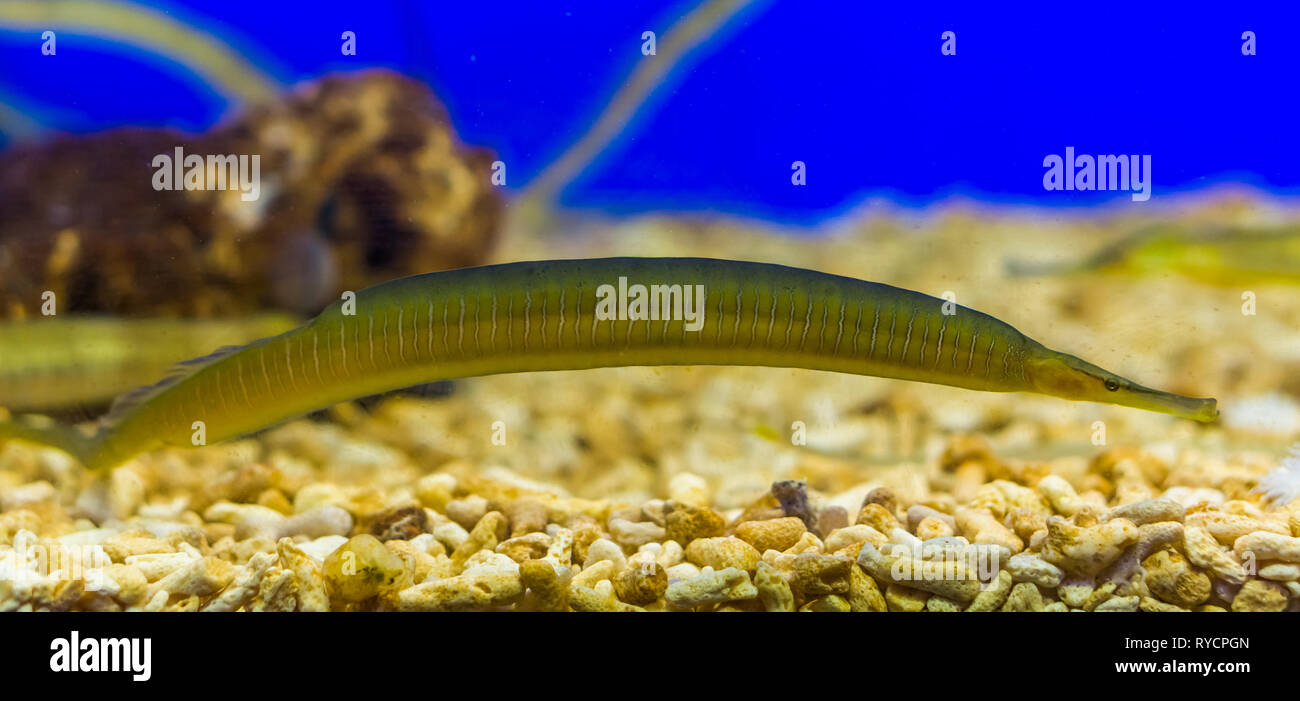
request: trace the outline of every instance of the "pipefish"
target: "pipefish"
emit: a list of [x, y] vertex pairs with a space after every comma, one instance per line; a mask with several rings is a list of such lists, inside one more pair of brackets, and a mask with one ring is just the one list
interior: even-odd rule
[[[169, 377], [120, 399], [94, 436], [31, 427], [21, 422], [0, 424], [0, 433], [54, 445], [74, 454], [91, 470], [111, 467], [150, 449], [234, 438], [338, 402], [435, 380], [513, 372], [661, 365], [743, 365], [793, 367], [921, 381], [986, 391], [1039, 393], [1070, 399], [1118, 404], [1206, 422], [1217, 416], [1215, 399], [1186, 397], [1144, 387], [1071, 355], [1049, 349], [992, 316], [927, 295], [882, 284], [779, 265], [700, 258], [607, 258], [509, 263], [412, 276], [383, 283], [337, 301], [301, 328], [185, 363]], [[668, 318], [640, 318], [635, 285], [667, 286]], [[611, 312], [607, 291], [626, 284], [627, 314], [597, 314], [600, 303]], [[684, 290], [702, 284], [702, 319], [688, 320]]]
[[1174, 273], [1211, 285], [1232, 288], [1265, 284], [1300, 284], [1300, 231], [1295, 226], [1265, 230], [1225, 229], [1192, 231], [1162, 225], [1142, 229], [1079, 261], [1056, 264], [1009, 260], [1005, 267], [1011, 275], [1050, 275], [1097, 272], [1123, 273], [1140, 276]]

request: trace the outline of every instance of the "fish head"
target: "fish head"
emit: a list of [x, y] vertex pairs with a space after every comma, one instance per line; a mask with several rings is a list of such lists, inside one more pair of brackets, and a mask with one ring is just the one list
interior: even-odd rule
[[1197, 398], [1162, 391], [1147, 387], [1074, 356], [1045, 348], [1027, 358], [1026, 368], [1035, 392], [1072, 400], [1112, 404], [1172, 415], [1202, 422], [1211, 422], [1218, 416], [1217, 401], [1212, 398]]

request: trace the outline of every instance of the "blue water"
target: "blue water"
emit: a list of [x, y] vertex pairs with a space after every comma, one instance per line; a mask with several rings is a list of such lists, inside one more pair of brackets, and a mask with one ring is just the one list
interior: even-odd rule
[[[957, 194], [984, 201], [1077, 207], [1117, 201], [1136, 208], [1160, 203], [1161, 197], [1228, 181], [1292, 195], [1300, 191], [1300, 140], [1295, 136], [1300, 68], [1300, 3], [1185, 3], [1166, 8], [1128, 2], [1093, 2], [1085, 10], [1054, 3], [1002, 9], [982, 3], [785, 2], [749, 7], [673, 72], [614, 145], [561, 195], [564, 205], [623, 213], [657, 210], [722, 211], [792, 223], [814, 223], [843, 212], [873, 196], [916, 207]], [[446, 104], [463, 141], [490, 147], [507, 163], [508, 186], [518, 191], [581, 134], [638, 60], [640, 53], [642, 31], [664, 32], [694, 2], [286, 2], [152, 2], [219, 35], [284, 83], [300, 82], [333, 70], [385, 66], [427, 80]], [[49, 126], [80, 132], [127, 124], [164, 125], [202, 131], [228, 112], [226, 100], [185, 70], [140, 51], [61, 33], [56, 57], [40, 56], [38, 36], [0, 31], [0, 94], [13, 96]], [[1129, 203], [1128, 193], [1045, 191], [1043, 158], [1069, 147], [1086, 154], [1151, 154], [1154, 168], [1151, 201]], [[343, 29], [357, 32], [359, 56], [343, 57], [338, 50]], [[1258, 56], [1243, 56], [1241, 34], [1248, 29], [1257, 34]], [[940, 55], [941, 32], [957, 33], [957, 56]], [[807, 163], [807, 185], [791, 185], [791, 162]]]

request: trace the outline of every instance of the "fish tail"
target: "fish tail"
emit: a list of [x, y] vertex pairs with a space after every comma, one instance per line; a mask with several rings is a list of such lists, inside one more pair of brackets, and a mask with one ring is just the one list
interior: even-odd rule
[[28, 417], [17, 417], [8, 421], [0, 421], [0, 445], [13, 439], [58, 449], [74, 457], [84, 465], [90, 466], [102, 443], [102, 434], [88, 435], [74, 427]]

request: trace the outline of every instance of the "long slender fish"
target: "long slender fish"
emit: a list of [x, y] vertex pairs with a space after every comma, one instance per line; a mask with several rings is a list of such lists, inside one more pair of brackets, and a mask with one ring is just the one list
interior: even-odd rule
[[[186, 363], [172, 376], [123, 398], [93, 436], [29, 426], [21, 421], [0, 425], [0, 433], [50, 443], [70, 452], [91, 469], [108, 468], [159, 446], [187, 446], [233, 438], [340, 401], [435, 380], [502, 373], [640, 365], [742, 365], [796, 367], [937, 383], [985, 391], [1042, 393], [1068, 399], [1112, 403], [1208, 422], [1217, 415], [1216, 400], [1185, 397], [1147, 388], [1072, 356], [1047, 348], [994, 317], [923, 294], [881, 284], [778, 265], [697, 258], [608, 258], [512, 263], [419, 275], [390, 281], [339, 300], [302, 328]], [[657, 313], [635, 304], [638, 284], [659, 292]], [[618, 289], [619, 305], [608, 294]]]
[[220, 345], [241, 344], [295, 328], [302, 322], [287, 315], [267, 314], [245, 318], [197, 320], [59, 316], [21, 321], [0, 322], [0, 406], [13, 411], [39, 411], [63, 409], [107, 401], [145, 383], [153, 382], [179, 361], [205, 353]]
[[1300, 228], [1292, 226], [1266, 230], [1220, 229], [1188, 231], [1178, 227], [1158, 226], [1140, 230], [1081, 260], [1062, 263], [1033, 263], [1015, 260], [1008, 260], [1005, 267], [1010, 274], [1020, 276], [1055, 275], [1091, 272], [1109, 272], [1145, 276], [1175, 273], [1207, 284], [1232, 288], [1265, 284], [1300, 284]]

